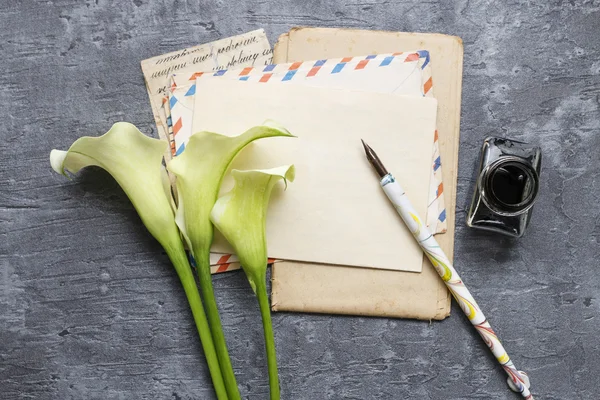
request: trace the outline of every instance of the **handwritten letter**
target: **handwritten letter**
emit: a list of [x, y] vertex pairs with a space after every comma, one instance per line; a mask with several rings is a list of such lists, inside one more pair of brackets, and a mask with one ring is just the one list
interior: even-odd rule
[[188, 74], [192, 75], [197, 72], [213, 72], [223, 69], [238, 67], [256, 66], [270, 64], [272, 59], [272, 51], [264, 30], [260, 29], [240, 35], [189, 48], [144, 60], [140, 62], [159, 136], [162, 140], [167, 140], [167, 128], [166, 115], [163, 103], [166, 97], [171, 75], [176, 73], [181, 76]]

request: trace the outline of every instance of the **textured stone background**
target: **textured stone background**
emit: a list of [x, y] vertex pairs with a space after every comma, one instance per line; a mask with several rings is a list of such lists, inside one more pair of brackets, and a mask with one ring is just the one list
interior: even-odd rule
[[[536, 399], [600, 399], [599, 289], [600, 185], [600, 1], [371, 1], [291, 1], [280, 3], [260, 0], [199, 2], [168, 0], [0, 1], [0, 151], [0, 399], [213, 399], [201, 349], [183, 293], [166, 257], [144, 229], [122, 191], [103, 171], [89, 170], [70, 182], [52, 173], [47, 159], [51, 148], [67, 148], [78, 136], [103, 134], [114, 121], [129, 120], [149, 134], [156, 134], [138, 62], [151, 56], [262, 27], [274, 43], [277, 36], [297, 24], [409, 31], [435, 31], [463, 37], [465, 60], [459, 176], [456, 263], [519, 367], [530, 374]], [[506, 387], [504, 375], [454, 304], [452, 317], [440, 323], [282, 313], [274, 315], [283, 399], [518, 399]], [[479, 146], [486, 135], [507, 136], [541, 144], [545, 156], [540, 199], [527, 237], [517, 241], [469, 231], [463, 223]], [[243, 398], [266, 400], [268, 390], [258, 307], [244, 278], [239, 272], [215, 277], [216, 292]]]

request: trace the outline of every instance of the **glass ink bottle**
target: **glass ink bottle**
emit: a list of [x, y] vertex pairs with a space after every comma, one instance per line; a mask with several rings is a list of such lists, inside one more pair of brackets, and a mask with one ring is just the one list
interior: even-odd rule
[[532, 208], [537, 196], [539, 188], [539, 176], [541, 169], [541, 148], [521, 142], [501, 138], [491, 137], [485, 140], [482, 148], [476, 186], [467, 218], [467, 226], [474, 228], [488, 230], [515, 237], [522, 237], [531, 219]]

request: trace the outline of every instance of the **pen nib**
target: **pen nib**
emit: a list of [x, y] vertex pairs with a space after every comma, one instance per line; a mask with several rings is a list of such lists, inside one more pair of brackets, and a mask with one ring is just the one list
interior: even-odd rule
[[366, 152], [368, 156], [369, 151], [372, 151], [372, 149], [367, 145], [363, 139], [361, 139], [361, 141], [365, 150], [365, 154]]
[[374, 168], [380, 177], [381, 178], [388, 174], [388, 172], [383, 164], [377, 155], [372, 148], [361, 139], [366, 155], [367, 159]]

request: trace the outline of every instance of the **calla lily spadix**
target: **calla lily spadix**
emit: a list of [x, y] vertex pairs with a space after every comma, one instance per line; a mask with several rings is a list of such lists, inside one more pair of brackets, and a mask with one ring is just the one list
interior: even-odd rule
[[115, 124], [107, 133], [99, 137], [83, 137], [74, 142], [68, 151], [52, 150], [50, 160], [53, 170], [68, 177], [65, 171], [76, 173], [86, 166], [97, 166], [103, 168], [113, 176], [130, 199], [145, 226], [163, 247], [173, 264], [181, 282], [190, 305], [200, 337], [218, 399], [228, 399], [215, 348], [208, 323], [191, 268], [189, 264], [175, 219], [169, 187], [165, 180], [166, 173], [162, 165], [162, 159], [168, 145], [162, 141], [145, 136], [132, 124], [121, 122]]
[[186, 240], [196, 262], [201, 291], [223, 376], [230, 400], [240, 399], [240, 397], [227, 349], [213, 289], [210, 271], [210, 249], [214, 236], [214, 229], [210, 219], [210, 213], [217, 199], [222, 180], [229, 166], [238, 153], [248, 144], [257, 139], [272, 137], [294, 137], [289, 132], [272, 121], [266, 121], [263, 125], [254, 127], [238, 136], [230, 137], [210, 132], [198, 132], [191, 136], [183, 153], [168, 163], [168, 170], [175, 175], [178, 196], [176, 220], [182, 234]]
[[276, 183], [283, 179], [287, 187], [287, 181], [293, 181], [295, 174], [295, 167], [291, 165], [266, 170], [232, 171], [235, 182], [233, 189], [217, 201], [211, 212], [211, 219], [215, 226], [223, 235], [232, 246], [238, 257], [251, 286], [258, 298], [263, 324], [267, 357], [271, 400], [279, 400], [280, 394], [274, 338], [266, 284], [267, 258], [266, 223], [267, 209], [271, 192]]

